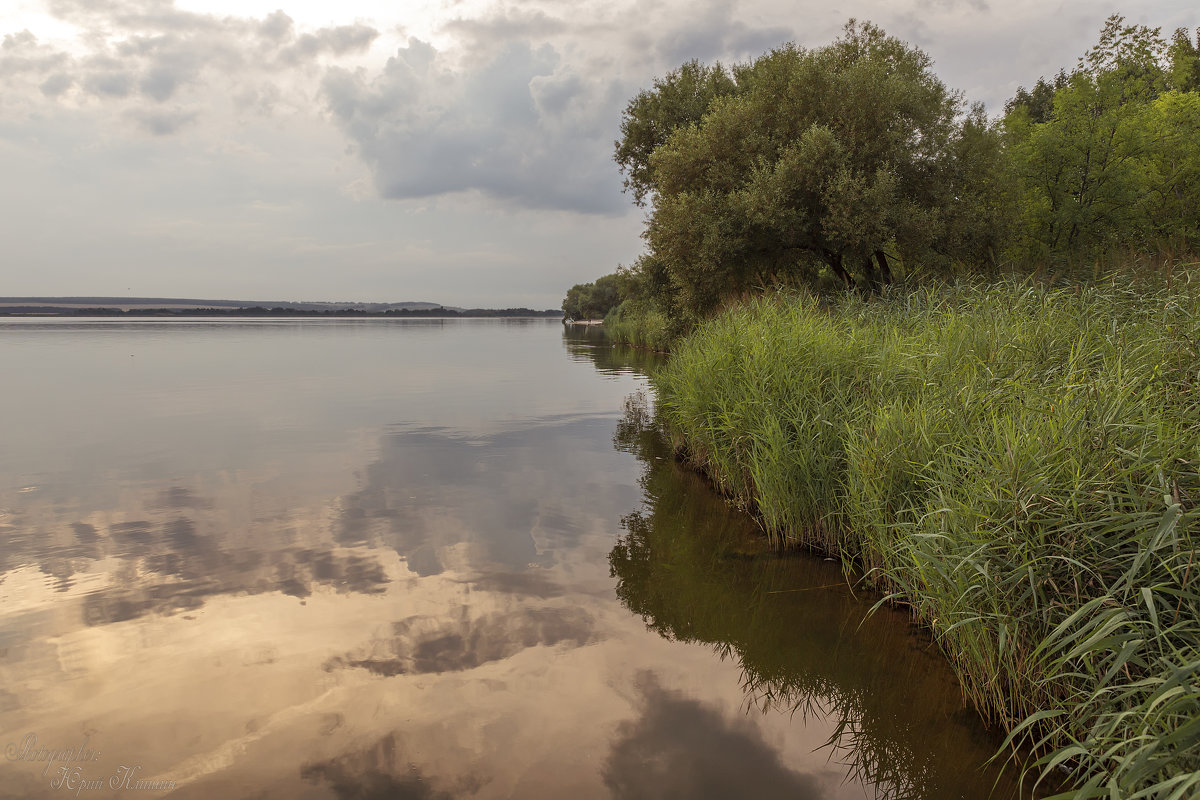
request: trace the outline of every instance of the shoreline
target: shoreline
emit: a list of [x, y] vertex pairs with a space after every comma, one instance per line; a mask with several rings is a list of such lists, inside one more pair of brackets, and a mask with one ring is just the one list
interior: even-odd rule
[[[1195, 715], [1200, 695], [1194, 688], [1154, 699], [1169, 688], [1174, 662], [1195, 665], [1194, 527], [1197, 521], [1194, 410], [1192, 358], [1176, 356], [1195, 335], [1195, 290], [1146, 287], [1136, 298], [1098, 285], [1080, 293], [1003, 284], [957, 289], [924, 303], [823, 308], [810, 298], [758, 299], [716, 317], [681, 341], [651, 383], [677, 458], [702, 474], [735, 505], [751, 510], [776, 544], [809, 549], [856, 563], [888, 600], [908, 605], [915, 620], [933, 633], [976, 710], [1009, 731], [1007, 746], [1033, 750], [1024, 767], [1077, 788], [1092, 780], [1116, 780], [1122, 798], [1176, 779], [1200, 785], [1196, 745], [1175, 740], [1168, 732]], [[1114, 626], [1124, 650], [1084, 634], [1104, 625]], [[1104, 725], [1136, 716], [1138, 742]], [[1147, 747], [1161, 750], [1155, 761], [1128, 768]], [[1085, 750], [1071, 748], [1100, 725]], [[1136, 350], [1125, 345], [1125, 337], [1147, 343]]]

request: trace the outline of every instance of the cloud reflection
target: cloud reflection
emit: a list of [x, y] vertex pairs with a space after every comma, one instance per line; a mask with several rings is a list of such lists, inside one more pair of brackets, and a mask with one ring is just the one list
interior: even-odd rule
[[[513, 572], [532, 565], [551, 566], [554, 556], [543, 548], [547, 540], [572, 540], [584, 533], [579, 513], [564, 500], [579, 494], [579, 487], [594, 480], [592, 473], [602, 463], [573, 464], [563, 454], [582, 451], [611, 431], [611, 416], [551, 418], [493, 435], [468, 437], [450, 428], [420, 428], [392, 431], [381, 438], [378, 458], [367, 467], [361, 490], [342, 498], [332, 535], [341, 545], [382, 545], [396, 551], [419, 577], [441, 574], [447, 567], [443, 551], [462, 544], [470, 566]], [[613, 491], [611, 487], [596, 487], [596, 491]]]
[[360, 651], [332, 658], [325, 665], [326, 670], [350, 667], [361, 668], [382, 676], [440, 673], [469, 670], [487, 663], [505, 660], [531, 647], [562, 645], [579, 648], [595, 639], [595, 619], [586, 611], [578, 607], [556, 608], [521, 608], [515, 611], [496, 612], [472, 619], [464, 606], [456, 618], [416, 616], [392, 623], [392, 637], [372, 642]]
[[325, 782], [339, 800], [448, 800], [455, 795], [435, 788], [421, 770], [412, 764], [406, 764], [401, 756], [395, 734], [389, 734], [369, 749], [348, 754], [326, 761], [304, 765], [299, 772], [302, 778], [313, 783]]
[[700, 800], [751, 797], [761, 800], [817, 800], [823, 796], [821, 783], [813, 776], [788, 769], [780, 760], [780, 754], [764, 740], [761, 730], [747, 717], [727, 719], [716, 709], [661, 686], [653, 673], [645, 672], [639, 680], [643, 712], [639, 718], [621, 723], [603, 771], [605, 784], [619, 800], [658, 800], [662, 798], [686, 798]]

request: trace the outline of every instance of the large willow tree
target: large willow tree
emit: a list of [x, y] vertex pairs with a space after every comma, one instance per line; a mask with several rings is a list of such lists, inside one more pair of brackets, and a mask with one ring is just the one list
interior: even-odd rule
[[927, 55], [871, 25], [851, 22], [840, 39], [825, 47], [809, 50], [788, 44], [733, 70], [688, 63], [633, 99], [626, 109], [615, 156], [637, 201], [652, 204], [645, 236], [649, 251], [636, 268], [644, 284], [677, 315], [695, 319], [716, 307], [728, 296], [781, 282], [817, 282], [830, 278], [846, 286], [872, 290], [892, 280], [897, 259], [906, 271], [988, 261], [998, 238], [1000, 210], [995, 198], [1001, 153], [999, 139], [978, 107], [967, 112], [961, 97], [936, 78]]

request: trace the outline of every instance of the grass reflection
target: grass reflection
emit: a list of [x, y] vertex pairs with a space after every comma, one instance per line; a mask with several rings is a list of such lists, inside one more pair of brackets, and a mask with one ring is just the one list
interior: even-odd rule
[[837, 564], [803, 554], [782, 555], [773, 551], [748, 516], [731, 508], [699, 476], [675, 463], [644, 396], [631, 396], [613, 439], [617, 448], [635, 454], [647, 467], [642, 479], [644, 508], [622, 519], [624, 532], [608, 557], [620, 600], [665, 639], [710, 645], [719, 656], [738, 660], [748, 707], [767, 713], [781, 712], [831, 721], [835, 729], [827, 744], [831, 759], [843, 763], [852, 778], [876, 789], [876, 796], [895, 800], [936, 797], [1013, 797], [1019, 793], [1009, 777], [984, 764], [998, 743], [965, 705], [950, 671], [931, 643], [913, 629], [905, 615], [885, 608], [871, 615], [873, 596], [856, 597]]

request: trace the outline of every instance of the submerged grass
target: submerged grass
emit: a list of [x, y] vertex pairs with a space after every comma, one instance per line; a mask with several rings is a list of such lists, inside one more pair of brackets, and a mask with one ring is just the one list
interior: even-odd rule
[[679, 449], [739, 503], [754, 508], [767, 531], [783, 543], [814, 547], [860, 563], [890, 598], [907, 602], [934, 631], [976, 707], [1011, 733], [1007, 744], [1037, 754], [1029, 767], [1057, 783], [1065, 771], [1073, 798], [1200, 797], [1200, 564], [1196, 552], [1200, 515], [1200, 285], [1193, 270], [1169, 285], [1131, 287], [1118, 281], [1060, 290], [1022, 283], [930, 289], [868, 302], [849, 297], [830, 307], [804, 295], [777, 295], [748, 302], [710, 321], [673, 347], [673, 358], [653, 376], [660, 408]]

